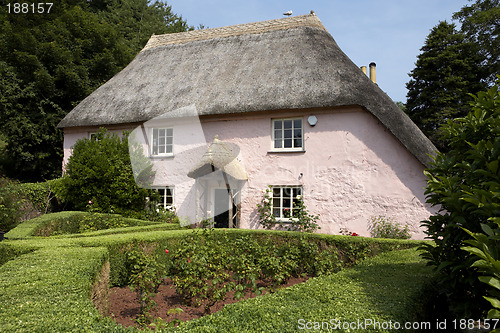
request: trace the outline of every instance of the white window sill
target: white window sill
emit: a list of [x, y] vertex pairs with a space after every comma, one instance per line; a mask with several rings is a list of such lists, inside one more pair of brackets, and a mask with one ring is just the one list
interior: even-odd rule
[[305, 152], [305, 149], [297, 149], [292, 148], [290, 149], [274, 149], [268, 150], [268, 153], [301, 153]]
[[150, 155], [149, 158], [156, 159], [171, 158], [175, 157], [174, 156], [173, 152], [172, 154], [164, 154], [154, 155]]
[[284, 218], [276, 218], [276, 222], [279, 223], [291, 223], [298, 222], [299, 220], [295, 218], [296, 219]]

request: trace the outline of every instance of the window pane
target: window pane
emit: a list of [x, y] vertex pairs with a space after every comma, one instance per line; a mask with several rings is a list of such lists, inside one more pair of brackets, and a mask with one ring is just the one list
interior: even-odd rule
[[295, 129], [303, 127], [302, 126], [302, 119], [297, 119], [293, 121], [294, 123], [294, 127]]
[[297, 195], [300, 195], [300, 188], [293, 188], [293, 196], [295, 199]]
[[284, 128], [287, 129], [292, 129], [292, 120], [287, 120], [283, 121], [284, 123]]
[[279, 140], [275, 140], [274, 143], [274, 148], [282, 148], [282, 142], [280, 138]]
[[281, 195], [281, 188], [277, 187], [274, 187], [273, 190], [273, 198], [279, 198]]
[[165, 144], [165, 138], [164, 137], [160, 137], [159, 140], [159, 144], [160, 146], [164, 146]]
[[164, 129], [159, 129], [159, 135], [160, 137], [164, 137], [165, 135], [166, 130]]
[[165, 152], [165, 147], [164, 145], [160, 145], [158, 151], [159, 154], [164, 154]]
[[280, 202], [280, 198], [274, 198], [273, 200], [273, 204], [272, 202], [274, 208], [278, 208], [279, 209], [281, 207]]
[[166, 130], [166, 135], [172, 137], [173, 135], [173, 130], [174, 129], [170, 128]]
[[274, 138], [277, 139], [281, 139], [282, 137], [282, 130], [275, 130], [274, 134]]
[[292, 137], [292, 130], [285, 130], [284, 133], [284, 138], [289, 139], [293, 138]]
[[288, 198], [284, 197], [283, 200], [283, 208], [288, 208], [288, 209], [292, 208], [292, 202], [288, 196]]
[[276, 217], [280, 217], [280, 211], [282, 211], [278, 208], [273, 208], [273, 215]]
[[165, 202], [167, 206], [172, 206], [173, 204], [173, 189], [169, 188], [167, 188], [166, 191], [166, 195]]
[[282, 121], [280, 120], [275, 120], [274, 123], [274, 128], [277, 129], [282, 129]]
[[292, 139], [285, 139], [284, 142], [284, 148], [292, 148]]
[[166, 144], [168, 145], [172, 145], [173, 141], [173, 138], [171, 137], [167, 137], [166, 140]]
[[171, 145], [167, 145], [166, 148], [166, 153], [172, 153], [172, 146]]

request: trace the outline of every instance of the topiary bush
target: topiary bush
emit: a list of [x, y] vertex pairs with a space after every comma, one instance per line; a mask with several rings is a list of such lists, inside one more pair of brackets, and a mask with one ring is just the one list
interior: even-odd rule
[[426, 244], [422, 247], [425, 251], [424, 256], [430, 265], [434, 266], [440, 273], [440, 285], [447, 295], [454, 310], [462, 318], [478, 318], [483, 317], [489, 306], [482, 296], [486, 294], [486, 285], [478, 281], [478, 266], [473, 264], [479, 257], [462, 249], [463, 243], [471, 237], [464, 229], [473, 234], [482, 233], [485, 225], [488, 230], [496, 228], [491, 218], [500, 216], [499, 202], [500, 198], [500, 170], [499, 166], [500, 154], [500, 76], [497, 84], [486, 92], [482, 92], [475, 96], [471, 112], [464, 118], [449, 121], [442, 129], [445, 134], [445, 139], [450, 142], [450, 151], [444, 154], [439, 152], [427, 173], [427, 202], [439, 208], [439, 212], [423, 223], [428, 238], [433, 240], [435, 244]]

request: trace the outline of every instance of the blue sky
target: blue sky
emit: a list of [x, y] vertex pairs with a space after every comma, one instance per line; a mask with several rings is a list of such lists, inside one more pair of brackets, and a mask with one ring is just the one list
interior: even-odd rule
[[322, 22], [341, 48], [354, 63], [361, 67], [375, 61], [377, 65], [377, 83], [393, 100], [406, 102], [406, 84], [409, 80], [408, 74], [414, 68], [416, 59], [431, 29], [444, 19], [451, 23], [452, 14], [468, 4], [469, 0], [320, 0], [299, 1], [295, 0], [251, 0], [247, 1], [223, 0], [167, 0], [173, 11], [187, 20], [188, 24], [197, 27], [201, 24], [209, 28], [274, 19], [285, 17], [281, 14], [292, 9], [294, 15], [308, 14], [313, 9]]

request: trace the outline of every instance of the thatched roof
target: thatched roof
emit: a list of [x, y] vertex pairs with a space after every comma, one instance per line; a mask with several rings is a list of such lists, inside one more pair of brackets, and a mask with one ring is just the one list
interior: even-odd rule
[[427, 154], [432, 154], [436, 149], [417, 127], [376, 84], [372, 83], [367, 77], [341, 50], [315, 14], [311, 14], [262, 22], [157, 36], [152, 36], [147, 45], [128, 66], [86, 98], [59, 123], [59, 127], [68, 127], [143, 122], [175, 109], [194, 104], [200, 115], [230, 114], [269, 110], [278, 110], [360, 105], [371, 113], [394, 134], [405, 147], [425, 165], [431, 160]]
[[232, 151], [227, 145], [218, 139], [218, 136], [216, 136], [206, 152], [194, 167], [188, 172], [188, 176], [192, 178], [200, 178], [219, 170], [230, 176], [236, 180], [247, 180], [248, 178], [246, 172], [240, 162], [237, 160]]

